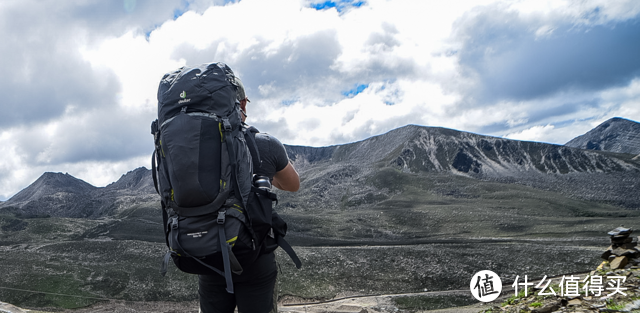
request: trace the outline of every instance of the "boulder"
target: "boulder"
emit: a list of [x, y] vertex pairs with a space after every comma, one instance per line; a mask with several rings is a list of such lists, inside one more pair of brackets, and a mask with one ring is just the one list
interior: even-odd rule
[[608, 235], [615, 237], [616, 236], [629, 236], [633, 231], [632, 229], [621, 226], [622, 227], [618, 227], [608, 233]]
[[610, 266], [612, 270], [618, 269], [622, 269], [628, 264], [628, 260], [630, 260], [625, 256], [619, 256], [614, 259], [614, 260], [610, 262]]
[[613, 249], [611, 252], [611, 254], [618, 256], [626, 256], [630, 258], [634, 258], [638, 256], [639, 252], [637, 250], [633, 249], [624, 249], [620, 247], [619, 248]]

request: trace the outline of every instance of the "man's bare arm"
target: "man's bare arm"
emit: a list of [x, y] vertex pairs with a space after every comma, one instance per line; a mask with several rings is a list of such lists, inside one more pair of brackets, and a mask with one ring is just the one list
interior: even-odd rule
[[294, 192], [298, 191], [300, 185], [300, 181], [299, 176], [297, 172], [290, 162], [284, 169], [278, 172], [274, 175], [272, 183], [277, 188], [285, 191], [289, 191]]

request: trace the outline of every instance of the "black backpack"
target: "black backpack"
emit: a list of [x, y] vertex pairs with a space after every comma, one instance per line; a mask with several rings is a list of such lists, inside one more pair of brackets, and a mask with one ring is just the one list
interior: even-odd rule
[[277, 198], [263, 178], [253, 175], [254, 169], [260, 166], [260, 157], [255, 141], [256, 129], [241, 122], [239, 103], [236, 98], [238, 84], [232, 70], [225, 63], [209, 63], [196, 67], [184, 67], [164, 75], [158, 88], [158, 119], [151, 124], [151, 131], [154, 136], [155, 150], [152, 159], [152, 170], [155, 188], [161, 197], [166, 244], [169, 248], [163, 260], [161, 271], [162, 275], [166, 274], [169, 258], [181, 270], [188, 273], [208, 275], [219, 274], [226, 278], [228, 292], [233, 293], [232, 273], [241, 274], [243, 266], [250, 266], [261, 253], [271, 252], [280, 245], [289, 254], [299, 269], [301, 264], [291, 247], [283, 238], [286, 233], [286, 224], [273, 210], [273, 203]]

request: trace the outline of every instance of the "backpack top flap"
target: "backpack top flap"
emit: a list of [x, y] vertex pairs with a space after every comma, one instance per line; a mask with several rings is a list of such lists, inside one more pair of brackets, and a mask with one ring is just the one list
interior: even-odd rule
[[160, 83], [158, 90], [158, 115], [159, 125], [178, 114], [184, 106], [189, 111], [212, 113], [222, 117], [228, 116], [233, 112], [236, 101], [236, 94], [237, 84], [232, 70], [225, 63], [209, 63], [194, 67], [185, 66], [175, 71], [165, 74]]

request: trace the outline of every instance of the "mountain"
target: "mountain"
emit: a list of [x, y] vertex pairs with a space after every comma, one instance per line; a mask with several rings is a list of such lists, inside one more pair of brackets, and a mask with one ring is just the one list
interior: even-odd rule
[[614, 156], [571, 148], [565, 146], [534, 142], [520, 141], [481, 135], [444, 128], [410, 125], [355, 143], [337, 146], [317, 148], [289, 146], [287, 151], [294, 162], [301, 165], [330, 160], [335, 163], [354, 162], [361, 164], [377, 164], [381, 166], [390, 166], [411, 172], [449, 172], [469, 174], [478, 177], [498, 177], [515, 175], [526, 172], [545, 174], [554, 174], [606, 172], [614, 172], [638, 169], [638, 163], [628, 162]]
[[[286, 146], [288, 155], [302, 175], [302, 190], [295, 195], [283, 193], [284, 202], [291, 207], [301, 208], [322, 206], [341, 207], [348, 203], [372, 204], [388, 200], [403, 183], [402, 178], [392, 186], [375, 185], [393, 176], [417, 174], [429, 179], [433, 176], [452, 177], [465, 177], [474, 181], [490, 181], [510, 184], [514, 183], [564, 193], [574, 198], [609, 203], [629, 208], [640, 208], [640, 196], [636, 191], [639, 181], [640, 161], [625, 154], [588, 150], [536, 142], [520, 141], [481, 135], [444, 128], [410, 125], [354, 143], [324, 147]], [[98, 188], [67, 174], [46, 173], [30, 186], [0, 205], [0, 210], [34, 216], [82, 217], [96, 218], [118, 214], [135, 205], [157, 206], [159, 200], [155, 192], [149, 169], [139, 168], [124, 175], [117, 181], [105, 187]], [[446, 190], [438, 189], [441, 194], [460, 194], [459, 187], [451, 186]], [[616, 122], [606, 129], [625, 129]], [[593, 181], [598, 182], [603, 188], [594, 188]]]
[[15, 202], [25, 202], [49, 196], [56, 195], [62, 196], [68, 194], [75, 195], [79, 195], [87, 193], [97, 188], [82, 180], [76, 178], [68, 174], [46, 172], [33, 183], [12, 197], [11, 200]]
[[2, 204], [0, 205], [8, 211], [22, 213], [29, 216], [46, 216], [63, 214], [64, 211], [77, 211], [82, 210], [84, 200], [96, 187], [82, 180], [76, 178], [68, 174], [58, 173], [46, 172], [33, 183]]
[[33, 183], [6, 201], [0, 204], [0, 211], [16, 213], [26, 216], [46, 216], [96, 218], [114, 214], [139, 203], [158, 200], [153, 197], [154, 191], [150, 170], [142, 167], [126, 173], [117, 181], [105, 187], [96, 187], [68, 174], [56, 173], [45, 173]]
[[615, 117], [604, 122], [588, 132], [569, 141], [565, 145], [571, 147], [583, 149], [607, 151], [621, 153], [627, 153], [636, 155], [640, 154], [640, 123], [623, 118]]
[[129, 192], [156, 193], [153, 186], [153, 182], [150, 170], [143, 167], [140, 167], [121, 176], [119, 180], [105, 187], [106, 190], [113, 190]]
[[[392, 168], [402, 172], [426, 175], [455, 175], [480, 180], [522, 184], [545, 190], [553, 190], [565, 193], [576, 198], [614, 203], [631, 208], [640, 208], [640, 197], [635, 186], [640, 185], [638, 177], [640, 162], [632, 159], [627, 155], [579, 149], [558, 145], [514, 140], [480, 135], [448, 129], [410, 125], [358, 142], [344, 145], [318, 148], [288, 146], [287, 151], [297, 168], [315, 182], [308, 189], [301, 188], [302, 194], [316, 189], [323, 190], [336, 189], [336, 195], [330, 199], [335, 206], [341, 196], [338, 191], [347, 187], [341, 185], [345, 180], [373, 175], [385, 168]], [[366, 189], [364, 185], [353, 184], [352, 190]], [[601, 184], [602, 188], [594, 188], [594, 182]]]

